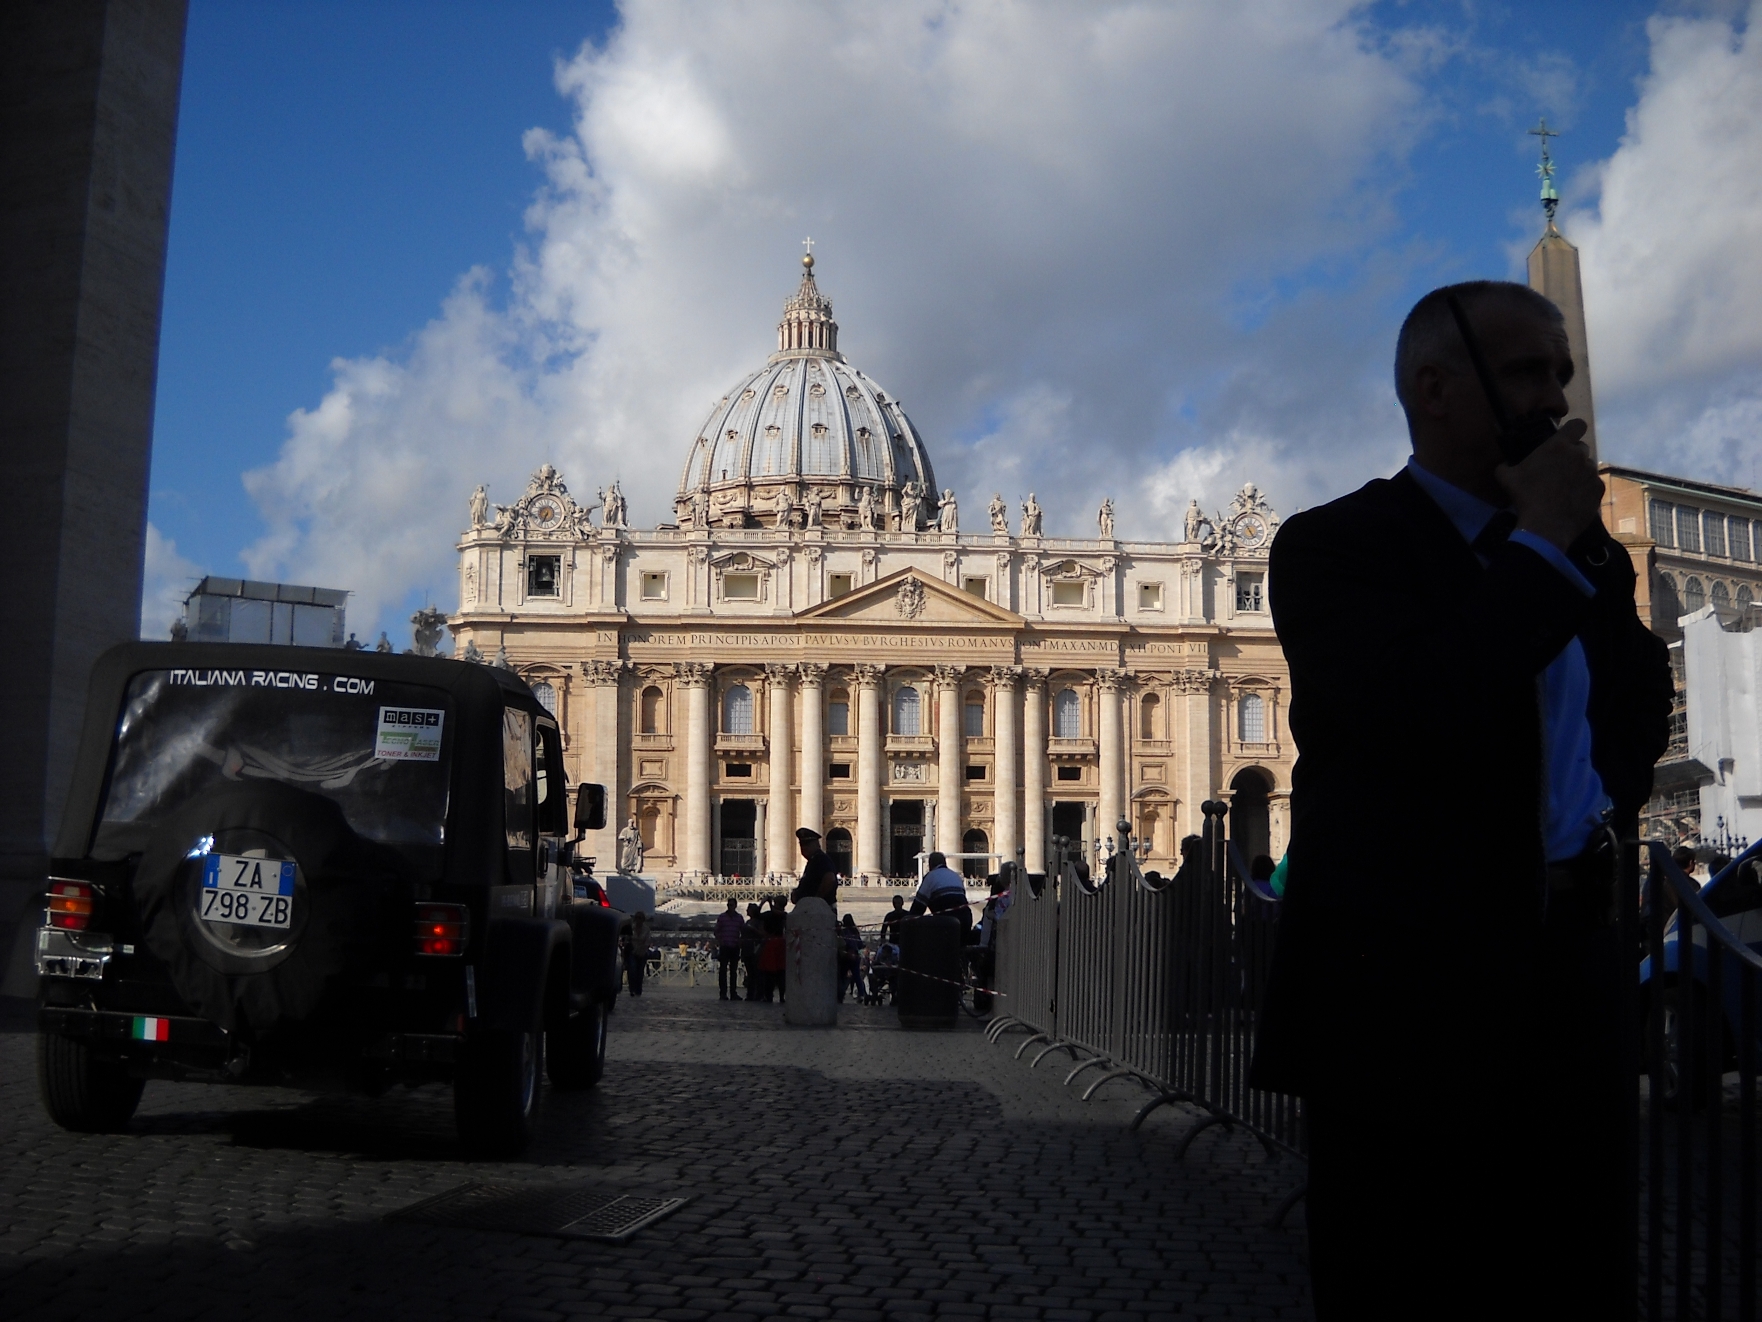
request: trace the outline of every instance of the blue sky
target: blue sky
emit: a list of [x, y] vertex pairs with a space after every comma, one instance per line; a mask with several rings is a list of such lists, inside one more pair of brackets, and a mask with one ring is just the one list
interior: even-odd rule
[[[144, 631], [156, 636], [195, 573], [252, 573], [355, 589], [351, 626], [407, 636], [405, 617], [425, 593], [454, 606], [450, 546], [471, 483], [507, 500], [537, 462], [560, 462], [580, 488], [621, 476], [640, 524], [667, 517], [676, 464], [713, 393], [762, 360], [804, 233], [813, 232], [847, 353], [905, 400], [938, 465], [975, 509], [992, 486], [1053, 489], [1048, 530], [1079, 530], [1102, 491], [1120, 493], [1125, 534], [1152, 537], [1190, 492], [1210, 504], [1246, 471], [1289, 507], [1315, 502], [1391, 465], [1400, 447], [1382, 368], [1400, 316], [1420, 291], [1451, 278], [1515, 275], [1539, 225], [1531, 127], [1543, 112], [1559, 128], [1566, 229], [1613, 270], [1668, 207], [1672, 131], [1700, 152], [1693, 84], [1712, 66], [1746, 80], [1755, 65], [1740, 5], [1673, 7], [1628, 3], [1269, 3], [1235, 6], [953, 6], [915, 0], [879, 17], [859, 6], [602, 4], [318, 3], [255, 5], [193, 0], [179, 129], [156, 417]], [[1606, 455], [1724, 465], [1701, 475], [1749, 481], [1729, 435], [1757, 416], [1748, 327], [1635, 392], [1597, 374]], [[1591, 328], [1630, 357], [1645, 354], [1646, 316], [1621, 303], [1617, 280]], [[1707, 237], [1704, 267], [1744, 236], [1735, 218]], [[1639, 142], [1628, 125], [1650, 84], [1655, 131]], [[1622, 183], [1620, 218], [1601, 202], [1608, 179]], [[1742, 209], [1745, 198], [1708, 195], [1695, 205]]]

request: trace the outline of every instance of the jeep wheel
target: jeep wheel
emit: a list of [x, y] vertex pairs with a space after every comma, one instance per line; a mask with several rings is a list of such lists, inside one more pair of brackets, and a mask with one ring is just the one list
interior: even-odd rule
[[455, 1082], [455, 1114], [461, 1142], [474, 1156], [509, 1157], [518, 1155], [531, 1140], [543, 1065], [544, 1035], [538, 1031], [516, 1032], [483, 1029], [469, 1036]]
[[548, 1070], [553, 1085], [561, 1089], [587, 1089], [598, 1083], [603, 1075], [607, 1042], [609, 1010], [605, 1003], [596, 1001], [571, 1017], [564, 1027], [551, 1033], [547, 1053]]
[[38, 1033], [38, 1068], [41, 1097], [48, 1114], [61, 1127], [72, 1131], [93, 1133], [114, 1132], [124, 1129], [138, 1106], [144, 1087], [143, 1080], [131, 1078], [120, 1064], [100, 1057], [87, 1043], [54, 1033]]

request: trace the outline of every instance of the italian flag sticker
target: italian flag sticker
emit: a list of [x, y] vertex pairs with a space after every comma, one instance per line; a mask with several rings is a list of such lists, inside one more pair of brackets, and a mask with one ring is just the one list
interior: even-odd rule
[[170, 1021], [164, 1018], [134, 1017], [131, 1038], [138, 1040], [161, 1042], [169, 1040]]

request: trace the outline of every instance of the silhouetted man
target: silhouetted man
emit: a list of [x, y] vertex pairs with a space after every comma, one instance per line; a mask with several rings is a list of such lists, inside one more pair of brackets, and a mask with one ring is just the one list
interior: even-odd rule
[[1575, 419], [1515, 466], [1504, 463], [1495, 417], [1445, 298], [1452, 291], [1464, 307], [1510, 417], [1564, 416], [1573, 364], [1560, 311], [1526, 286], [1481, 281], [1427, 294], [1402, 325], [1394, 372], [1414, 451], [1403, 472], [1285, 522], [1270, 553], [1270, 606], [1292, 679], [1290, 725], [1297, 747], [1287, 888], [1252, 1082], [1304, 1097], [1310, 1149], [1308, 1209], [1311, 1272], [1318, 1319], [1494, 1317], [1521, 1305], [1542, 1315], [1609, 1318], [1633, 1313], [1633, 1280], [1625, 1252], [1636, 1212], [1623, 1195], [1624, 1114], [1636, 1082], [1620, 1070], [1622, 984], [1636, 975], [1617, 941], [1609, 825], [1628, 839], [1666, 742], [1670, 687], [1664, 646], [1637, 619], [1632, 562], [1598, 520], [1602, 486]]
[[795, 832], [804, 865], [798, 885], [790, 897], [792, 903], [807, 898], [819, 898], [836, 909], [839, 877], [833, 860], [821, 847], [821, 836], [810, 828], [802, 827]]

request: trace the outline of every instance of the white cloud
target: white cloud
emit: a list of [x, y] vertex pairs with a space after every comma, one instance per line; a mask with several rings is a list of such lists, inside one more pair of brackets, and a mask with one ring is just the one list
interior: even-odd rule
[[[1599, 213], [1568, 225], [1581, 253], [1600, 430], [1607, 456], [1717, 480], [1753, 482], [1752, 462], [1742, 451], [1762, 444], [1756, 425], [1762, 409], [1755, 368], [1762, 359], [1762, 3], [1753, 3], [1746, 23], [1725, 18], [1654, 18], [1648, 26], [1652, 57], [1618, 151], [1598, 169]], [[1745, 442], [1735, 450], [1708, 439], [1746, 425]]]
[[184, 601], [203, 572], [199, 566], [178, 553], [175, 541], [164, 537], [155, 525], [149, 522], [146, 529], [140, 638], [163, 641], [167, 638], [173, 621], [182, 617]]
[[[1380, 358], [1362, 328], [1387, 319], [1332, 295], [1297, 301], [1271, 290], [1362, 259], [1390, 221], [1368, 177], [1419, 128], [1418, 65], [1400, 42], [1373, 43], [1358, 27], [1352, 0], [1273, 0], [1234, 6], [1141, 4], [731, 3], [631, 0], [608, 44], [561, 63], [557, 85], [577, 108], [572, 134], [528, 133], [526, 148], [545, 180], [528, 213], [529, 235], [498, 307], [488, 276], [471, 274], [402, 354], [336, 363], [326, 398], [294, 415], [279, 460], [246, 476], [270, 529], [245, 555], [252, 574], [354, 588], [350, 623], [402, 635], [413, 592], [455, 604], [453, 542], [477, 481], [506, 503], [540, 462], [556, 462], [579, 494], [621, 477], [639, 524], [667, 517], [686, 448], [715, 398], [767, 353], [804, 233], [816, 236], [822, 288], [835, 300], [845, 353], [902, 399], [929, 443], [939, 476], [976, 512], [994, 491], [1038, 490], [1052, 532], [1089, 530], [1101, 494], [1115, 495], [1125, 536], [1157, 535], [1168, 515], [1158, 482], [1175, 481], [1181, 448], [1210, 441], [1234, 485], [1250, 475], [1286, 504], [1313, 501], [1388, 445], [1391, 421]], [[1327, 342], [1298, 369], [1281, 358], [1298, 335]]]

